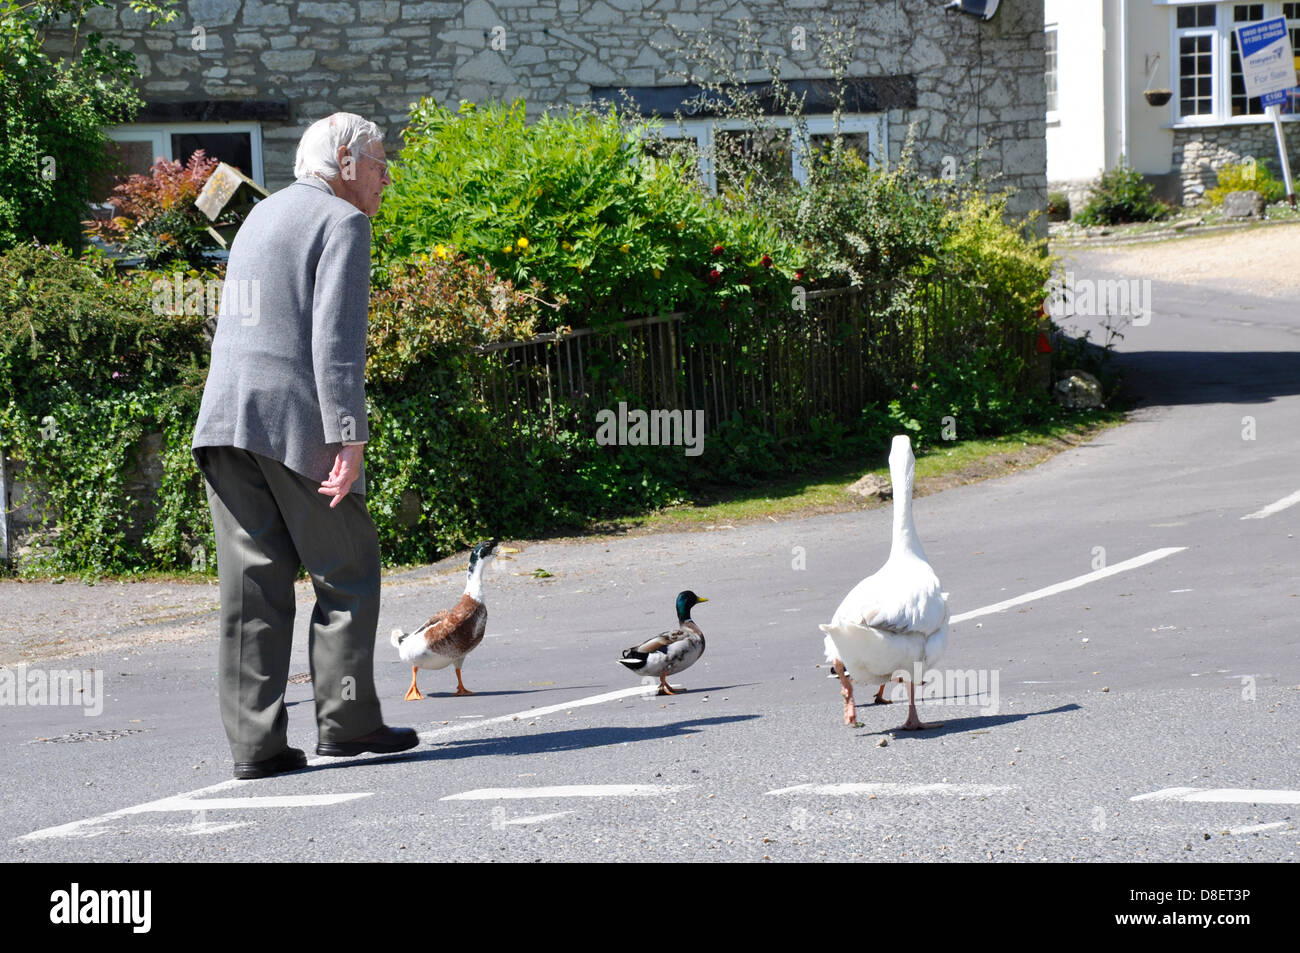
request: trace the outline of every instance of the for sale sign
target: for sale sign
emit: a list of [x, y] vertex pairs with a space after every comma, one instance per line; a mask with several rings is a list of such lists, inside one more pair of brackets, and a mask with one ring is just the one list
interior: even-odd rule
[[1285, 102], [1289, 90], [1297, 85], [1295, 62], [1285, 18], [1280, 17], [1235, 28], [1247, 97], [1259, 97], [1265, 106]]

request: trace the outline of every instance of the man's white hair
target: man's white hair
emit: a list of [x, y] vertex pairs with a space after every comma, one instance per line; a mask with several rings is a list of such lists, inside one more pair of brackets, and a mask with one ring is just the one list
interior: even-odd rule
[[298, 145], [294, 169], [295, 178], [314, 175], [327, 179], [334, 179], [342, 174], [337, 156], [338, 146], [345, 146], [354, 159], [358, 159], [362, 150], [371, 143], [382, 142], [383, 136], [376, 124], [356, 114], [337, 112], [312, 124], [304, 133]]

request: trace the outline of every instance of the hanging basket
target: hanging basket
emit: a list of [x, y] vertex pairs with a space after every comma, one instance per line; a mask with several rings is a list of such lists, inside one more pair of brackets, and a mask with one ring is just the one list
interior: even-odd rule
[[1158, 107], [1166, 105], [1172, 97], [1172, 90], [1166, 89], [1151, 89], [1145, 91], [1143, 94], [1148, 104], [1154, 107]]

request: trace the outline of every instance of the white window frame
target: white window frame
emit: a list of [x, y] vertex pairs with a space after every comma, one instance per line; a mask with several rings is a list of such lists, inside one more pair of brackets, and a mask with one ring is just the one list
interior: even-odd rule
[[[1237, 3], [1251, 0], [1152, 0], [1153, 5], [1169, 7], [1170, 86], [1174, 93], [1169, 105], [1169, 128], [1194, 128], [1212, 126], [1249, 125], [1272, 121], [1268, 112], [1232, 116], [1231, 71], [1231, 38], [1234, 25], [1233, 10]], [[1212, 84], [1213, 110], [1210, 114], [1183, 116], [1180, 111], [1181, 64], [1179, 54], [1179, 37], [1207, 34], [1214, 38], [1211, 52], [1214, 70]], [[1179, 29], [1177, 25], [1177, 8], [1181, 6], [1207, 6], [1216, 6], [1216, 27], [1199, 27]], [[1283, 16], [1285, 0], [1264, 0], [1264, 19]], [[1288, 19], [1287, 30], [1300, 29], [1300, 19]], [[1300, 114], [1285, 114], [1281, 117], [1284, 122], [1300, 121]]]
[[[712, 158], [715, 132], [752, 129], [754, 125], [747, 119], [689, 119], [679, 123], [675, 119], [667, 118], [659, 134], [670, 139], [693, 139], [697, 144], [701, 177], [711, 192], [717, 192], [717, 177]], [[839, 121], [840, 134], [867, 133], [871, 144], [869, 162], [872, 169], [888, 156], [887, 128], [886, 115], [881, 113], [842, 115]], [[791, 146], [791, 171], [794, 178], [800, 185], [806, 184], [808, 175], [802, 156], [808, 154], [808, 144], [802, 141]], [[832, 115], [805, 116], [808, 136], [835, 135], [835, 117]], [[794, 129], [793, 118], [785, 116], [769, 116], [763, 118], [764, 124], [773, 128]]]
[[111, 139], [121, 142], [136, 142], [145, 141], [153, 143], [153, 162], [160, 157], [175, 161], [176, 157], [172, 154], [171, 137], [175, 134], [200, 133], [248, 133], [250, 137], [252, 170], [242, 170], [257, 184], [265, 186], [263, 162], [262, 133], [260, 122], [234, 121], [227, 122], [123, 124], [105, 128], [104, 132]]
[[[1047, 44], [1046, 37], [1049, 35], [1053, 37], [1054, 43], [1055, 62], [1052, 69], [1046, 70], [1044, 75], [1045, 83], [1049, 75], [1055, 76], [1056, 82], [1057, 108], [1052, 110], [1049, 106], [1046, 112], [1046, 119], [1049, 124], [1060, 124], [1060, 56], [1059, 23], [1046, 24], [1044, 31], [1044, 45], [1045, 59], [1047, 54]], [[1050, 86], [1047, 91], [1050, 93]]]

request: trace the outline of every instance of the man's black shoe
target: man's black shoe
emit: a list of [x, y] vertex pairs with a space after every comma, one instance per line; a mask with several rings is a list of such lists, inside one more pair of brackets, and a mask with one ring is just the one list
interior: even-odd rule
[[346, 742], [319, 742], [316, 749], [317, 755], [336, 757], [346, 757], [366, 753], [390, 754], [408, 750], [416, 746], [419, 742], [418, 734], [413, 728], [393, 728], [383, 725], [365, 736]]
[[254, 762], [236, 762], [234, 766], [234, 775], [236, 779], [246, 780], [262, 778], [289, 771], [301, 769], [307, 767], [307, 759], [304, 751], [290, 747], [273, 757]]

